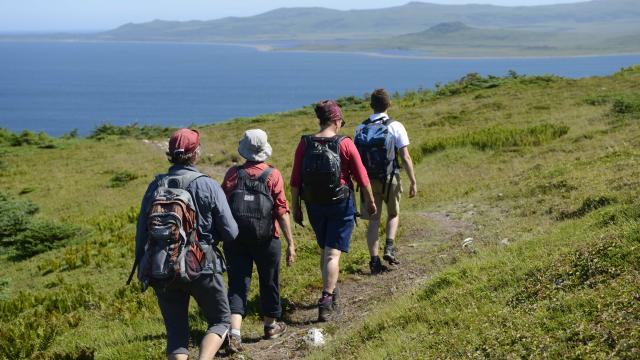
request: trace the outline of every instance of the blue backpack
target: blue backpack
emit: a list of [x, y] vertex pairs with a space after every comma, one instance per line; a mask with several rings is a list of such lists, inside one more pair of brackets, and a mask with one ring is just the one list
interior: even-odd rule
[[392, 118], [372, 120], [368, 119], [362, 123], [364, 125], [354, 138], [354, 142], [358, 150], [367, 173], [370, 178], [380, 179], [386, 181], [398, 170], [394, 135], [390, 133], [388, 126], [393, 120]]

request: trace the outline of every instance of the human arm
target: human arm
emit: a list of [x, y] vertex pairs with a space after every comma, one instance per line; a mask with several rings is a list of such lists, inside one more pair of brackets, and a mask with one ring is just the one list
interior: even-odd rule
[[371, 186], [369, 183], [366, 187], [360, 189], [364, 192], [363, 193], [365, 200], [365, 204], [367, 212], [371, 217], [377, 213], [377, 210], [374, 199]]
[[277, 219], [284, 236], [287, 242], [286, 257], [286, 262], [287, 266], [291, 266], [295, 260], [296, 254], [295, 244], [292, 233], [291, 228], [289, 213], [283, 213], [285, 214], [279, 215]]
[[409, 197], [411, 198], [416, 196], [417, 192], [417, 185], [412, 159], [408, 150], [408, 146], [404, 146], [399, 150], [400, 156], [402, 160], [403, 166], [409, 178], [410, 182]]
[[215, 239], [218, 239], [224, 242], [229, 242], [234, 240], [238, 234], [238, 229], [237, 224], [232, 214], [225, 195], [220, 185], [212, 181], [211, 180], [213, 202], [212, 211], [212, 216], [213, 228], [215, 232]]
[[144, 250], [145, 244], [147, 240], [147, 213], [150, 205], [151, 197], [156, 188], [156, 181], [150, 183], [142, 199], [138, 216], [136, 227], [136, 236], [135, 240], [136, 244], [135, 249], [135, 258], [139, 260], [144, 254]]
[[299, 188], [291, 186], [291, 194], [292, 202], [291, 206], [293, 217], [294, 222], [302, 226], [303, 226], [303, 212], [302, 214], [300, 195]]
[[290, 180], [291, 196], [291, 206], [294, 222], [302, 226], [303, 226], [303, 216], [301, 206], [300, 191], [302, 184], [302, 163], [305, 147], [304, 140], [301, 140], [296, 149]]
[[295, 260], [295, 243], [292, 234], [289, 213], [289, 208], [284, 189], [284, 180], [280, 172], [275, 168], [271, 168], [273, 169], [268, 182], [274, 204], [273, 210], [275, 218], [278, 223], [279, 227], [287, 242], [286, 259], [287, 266], [290, 266]]
[[349, 167], [351, 173], [362, 190], [364, 196], [367, 213], [372, 216], [376, 214], [377, 210], [374, 199], [369, 178], [368, 177], [366, 170], [362, 162], [360, 155], [351, 139], [343, 141], [345, 145], [344, 151], [347, 156]]

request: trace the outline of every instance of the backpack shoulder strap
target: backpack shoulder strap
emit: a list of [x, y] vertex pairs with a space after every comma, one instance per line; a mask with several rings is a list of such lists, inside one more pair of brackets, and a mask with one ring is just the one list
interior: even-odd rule
[[273, 170], [274, 169], [270, 166], [263, 171], [258, 179], [259, 182], [266, 184], [267, 181], [269, 177]]
[[207, 175], [198, 172], [192, 171], [190, 171], [190, 172], [184, 175], [182, 175], [181, 182], [181, 189], [186, 190], [191, 183], [197, 179], [201, 177], [207, 177]]
[[396, 121], [393, 118], [389, 117], [387, 119], [383, 121], [383, 124], [387, 126], [389, 126], [392, 122]]
[[238, 180], [244, 179], [248, 177], [248, 175], [246, 171], [243, 167], [244, 166], [238, 165], [240, 166], [236, 166], [236, 168]]
[[349, 137], [345, 135], [336, 135], [332, 141], [336, 143], [338, 145], [345, 139]]
[[156, 180], [159, 186], [167, 186], [169, 179], [174, 179], [178, 180], [177, 188], [184, 190], [186, 190], [191, 183], [195, 180], [201, 177], [207, 177], [207, 175], [194, 171], [190, 171], [184, 174], [178, 175], [168, 174], [164, 174], [156, 176]]

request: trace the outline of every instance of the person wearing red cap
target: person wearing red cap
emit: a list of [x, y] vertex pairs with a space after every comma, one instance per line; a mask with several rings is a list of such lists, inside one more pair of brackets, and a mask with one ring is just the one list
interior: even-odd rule
[[325, 100], [315, 105], [315, 112], [319, 121], [320, 131], [312, 135], [303, 136], [296, 149], [290, 182], [292, 198], [292, 206], [294, 221], [301, 225], [303, 220], [300, 199], [304, 199], [309, 220], [315, 233], [318, 245], [322, 251], [321, 258], [321, 270], [323, 281], [323, 291], [318, 303], [318, 321], [328, 321], [338, 308], [338, 295], [337, 282], [339, 274], [339, 261], [342, 252], [348, 252], [352, 233], [355, 223], [355, 206], [352, 194], [353, 190], [352, 177], [360, 185], [366, 200], [366, 210], [371, 216], [377, 212], [368, 176], [354, 143], [349, 137], [337, 135], [345, 124], [340, 107], [334, 100]]
[[[222, 273], [224, 269], [224, 263], [221, 256], [213, 255], [211, 260], [207, 259], [198, 277], [190, 282], [181, 282], [173, 280], [162, 284], [152, 284], [162, 313], [167, 333], [167, 358], [177, 360], [188, 359], [189, 333], [188, 314], [189, 300], [192, 295], [197, 302], [209, 326], [201, 343], [200, 359], [212, 359], [222, 344], [228, 332], [230, 324], [230, 311]], [[197, 241], [217, 249], [216, 244], [220, 242], [232, 243], [238, 234], [237, 225], [231, 213], [224, 193], [221, 187], [216, 181], [201, 173], [195, 168], [200, 152], [200, 136], [198, 132], [190, 129], [180, 129], [171, 136], [167, 156], [172, 165], [166, 175], [192, 179], [183, 187], [191, 196], [196, 213], [195, 229], [197, 233]], [[149, 234], [147, 223], [150, 205], [164, 175], [160, 175], [150, 183], [142, 201], [137, 224], [136, 243], [136, 259], [142, 259]]]

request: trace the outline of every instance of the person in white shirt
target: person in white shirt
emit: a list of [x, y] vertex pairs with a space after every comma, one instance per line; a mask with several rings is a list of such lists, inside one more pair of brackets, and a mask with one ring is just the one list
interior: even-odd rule
[[[391, 104], [389, 94], [383, 89], [377, 89], [371, 94], [370, 103], [374, 113], [366, 123], [381, 122], [387, 125], [388, 131], [394, 139], [396, 159], [395, 168], [389, 180], [371, 178], [371, 184], [377, 208], [381, 209], [382, 202], [386, 203], [387, 214], [386, 231], [386, 240], [383, 255], [383, 259], [391, 265], [396, 265], [400, 263], [395, 252], [394, 242], [399, 224], [400, 199], [402, 191], [399, 173], [398, 158], [399, 157], [410, 181], [409, 198], [415, 197], [417, 192], [417, 185], [412, 161], [408, 148], [410, 143], [407, 132], [403, 124], [390, 118], [386, 112]], [[379, 274], [390, 269], [381, 262], [379, 255], [379, 246], [378, 231], [382, 210], [373, 216], [363, 213], [361, 218], [368, 220], [367, 241], [371, 258], [369, 265], [372, 274]], [[356, 138], [366, 124], [361, 124], [355, 130]]]

